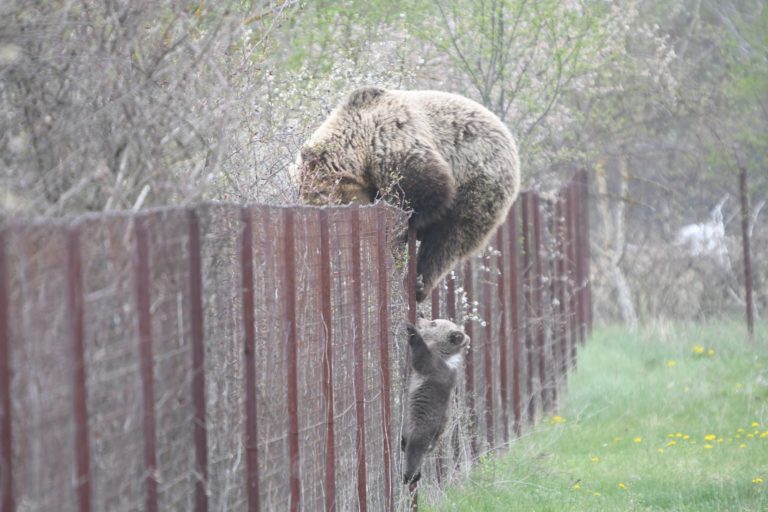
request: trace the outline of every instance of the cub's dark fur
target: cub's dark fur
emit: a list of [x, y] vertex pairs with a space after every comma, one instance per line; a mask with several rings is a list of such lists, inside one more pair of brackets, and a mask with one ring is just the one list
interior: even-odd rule
[[405, 454], [404, 484], [409, 484], [418, 481], [421, 475], [420, 470], [424, 456], [434, 448], [448, 421], [450, 399], [457, 377], [457, 371], [463, 362], [463, 353], [470, 340], [468, 336], [453, 322], [441, 319], [433, 320], [418, 319], [417, 326], [408, 325], [408, 337], [412, 370], [408, 382], [408, 395], [401, 447]]
[[371, 203], [381, 198], [413, 210], [410, 221], [421, 243], [417, 258], [417, 301], [423, 301], [438, 281], [458, 262], [482, 247], [498, 225], [503, 221], [519, 190], [520, 184], [518, 151], [514, 139], [504, 124], [492, 113], [479, 104], [458, 95], [435, 91], [405, 91], [366, 87], [355, 91], [332, 113], [303, 146], [295, 170], [303, 201], [315, 204], [342, 203]]

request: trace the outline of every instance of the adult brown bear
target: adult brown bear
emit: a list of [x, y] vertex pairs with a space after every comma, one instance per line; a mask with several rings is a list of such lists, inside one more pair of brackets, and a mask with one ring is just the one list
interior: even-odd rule
[[458, 262], [480, 249], [504, 219], [520, 188], [519, 159], [516, 144], [508, 129], [496, 116], [479, 104], [461, 96], [437, 91], [405, 91], [366, 87], [354, 91], [330, 115], [303, 146], [296, 166], [303, 201], [313, 204], [373, 203], [380, 198], [411, 210], [410, 226], [415, 227], [420, 245], [417, 258], [417, 301], [424, 300], [438, 281]]

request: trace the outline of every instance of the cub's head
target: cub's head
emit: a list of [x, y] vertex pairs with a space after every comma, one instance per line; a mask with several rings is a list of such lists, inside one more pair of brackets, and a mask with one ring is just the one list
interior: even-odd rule
[[449, 320], [441, 319], [429, 320], [421, 318], [416, 321], [416, 326], [428, 347], [436, 354], [440, 355], [443, 360], [447, 360], [453, 356], [457, 355], [461, 355], [463, 350], [470, 344], [470, 338], [464, 332], [462, 328]]

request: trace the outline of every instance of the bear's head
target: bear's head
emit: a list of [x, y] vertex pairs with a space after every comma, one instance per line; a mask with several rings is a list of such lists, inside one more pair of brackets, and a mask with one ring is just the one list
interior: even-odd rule
[[469, 346], [471, 340], [469, 336], [465, 334], [462, 328], [449, 320], [443, 319], [428, 320], [420, 317], [417, 321], [416, 326], [422, 337], [427, 345], [434, 354], [438, 355], [452, 367], [456, 368], [461, 361], [462, 351]]
[[372, 177], [372, 145], [373, 133], [376, 128], [378, 115], [374, 113], [385, 90], [377, 87], [365, 87], [353, 91], [341, 105], [333, 111], [330, 115], [303, 145], [292, 172], [294, 180], [298, 185], [301, 199], [306, 203], [317, 205], [354, 203], [367, 204], [374, 202], [378, 195], [377, 180]]

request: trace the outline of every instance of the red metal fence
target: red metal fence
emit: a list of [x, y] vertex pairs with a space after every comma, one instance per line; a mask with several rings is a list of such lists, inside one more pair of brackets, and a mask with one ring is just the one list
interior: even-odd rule
[[[245, 510], [401, 509], [410, 506], [401, 478], [399, 443], [405, 373], [404, 320], [417, 311], [403, 290], [409, 261], [392, 242], [406, 221], [401, 212], [387, 207], [309, 208], [210, 204], [188, 209], [163, 209], [144, 213], [86, 216], [73, 220], [5, 224], [0, 229], [0, 505], [2, 511]], [[451, 426], [423, 474], [422, 491], [460, 479], [479, 454], [502, 447], [538, 415], [550, 413], [590, 324], [586, 176], [581, 172], [555, 199], [524, 193], [486, 251], [464, 263], [436, 289], [425, 313], [462, 322], [473, 339]]]

